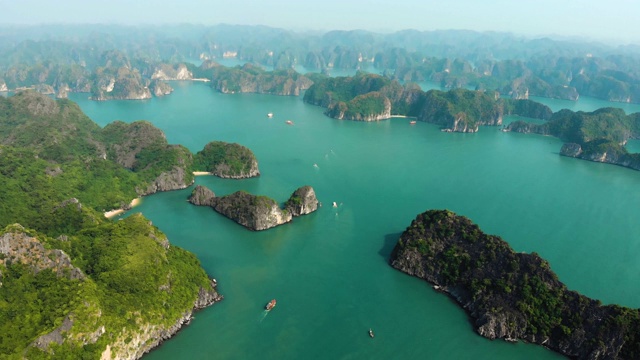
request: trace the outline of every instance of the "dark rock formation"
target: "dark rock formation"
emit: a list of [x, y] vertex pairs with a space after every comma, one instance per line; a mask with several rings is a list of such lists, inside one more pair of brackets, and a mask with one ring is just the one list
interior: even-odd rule
[[289, 199], [285, 204], [285, 210], [289, 212], [292, 216], [296, 217], [302, 215], [308, 214], [317, 210], [319, 202], [318, 201], [314, 189], [310, 186], [304, 186], [299, 188], [293, 193]]
[[206, 187], [199, 185], [197, 185], [191, 194], [188, 200], [192, 204], [200, 206], [213, 206], [214, 202], [215, 194], [213, 191]]
[[542, 345], [572, 358], [585, 359], [636, 359], [640, 354], [640, 311], [613, 305], [604, 306], [598, 301], [590, 299], [566, 288], [549, 268], [549, 264], [536, 254], [515, 253], [500, 237], [485, 234], [468, 219], [447, 211], [430, 210], [418, 216], [401, 236], [391, 255], [390, 262], [393, 267], [406, 273], [426, 280], [455, 299], [470, 314], [474, 326], [480, 335], [492, 339], [501, 338], [512, 341], [521, 340]]

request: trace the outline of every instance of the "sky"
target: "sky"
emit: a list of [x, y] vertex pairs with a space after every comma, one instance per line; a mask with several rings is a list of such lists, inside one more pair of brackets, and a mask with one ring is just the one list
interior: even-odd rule
[[628, 43], [640, 44], [640, 0], [607, 0], [603, 1], [553, 0], [384, 0], [316, 0], [312, 1], [260, 0], [77, 0], [0, 0], [0, 24], [104, 23], [111, 23], [132, 25], [189, 23], [209, 25], [221, 24], [264, 25], [294, 30], [346, 30], [361, 29], [382, 32], [389, 32], [405, 29], [430, 30], [463, 29], [467, 30], [508, 32], [528, 36], [550, 36], [577, 37], [621, 44]]

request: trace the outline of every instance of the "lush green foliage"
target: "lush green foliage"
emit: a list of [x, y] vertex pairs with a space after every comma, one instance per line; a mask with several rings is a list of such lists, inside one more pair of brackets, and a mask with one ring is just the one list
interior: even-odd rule
[[200, 151], [194, 156], [194, 170], [211, 172], [218, 176], [227, 177], [247, 176], [257, 162], [255, 157], [251, 150], [241, 145], [234, 143], [228, 143], [219, 141], [215, 141], [209, 143]]
[[[208, 278], [195, 256], [177, 247], [169, 247], [165, 236], [139, 213], [116, 223], [92, 217], [93, 224], [84, 220], [85, 226], [63, 241], [39, 236], [39, 240], [50, 247], [63, 249], [88, 278], [81, 280], [71, 280], [46, 269], [35, 274], [26, 264], [15, 263], [0, 268], [2, 274], [0, 290], [0, 346], [0, 354], [20, 354], [36, 337], [51, 331], [60, 325], [66, 316], [71, 316], [74, 322], [73, 332], [78, 333], [86, 327], [92, 332], [104, 325], [108, 335], [97, 345], [96, 354], [100, 353], [106, 344], [106, 338], [118, 336], [124, 332], [137, 332], [141, 323], [150, 323], [166, 326], [173, 325], [193, 304], [201, 287], [208, 287]], [[73, 359], [88, 349], [70, 340], [69, 346], [60, 347], [73, 354]], [[38, 358], [39, 352], [34, 350], [34, 358]]]
[[[121, 221], [111, 222], [102, 216], [102, 211], [123, 206], [139, 195], [138, 191], [162, 173], [180, 167], [191, 177], [192, 154], [184, 147], [168, 145], [161, 132], [147, 123], [117, 124], [104, 131], [84, 116], [77, 106], [68, 101], [54, 101], [39, 94], [25, 93], [6, 99], [0, 97], [0, 142], [5, 143], [0, 148], [0, 226], [18, 223], [35, 230], [23, 230], [18, 226], [9, 226], [0, 236], [8, 232], [24, 232], [24, 236], [35, 237], [45, 248], [63, 250], [86, 277], [80, 280], [72, 280], [67, 273], [57, 274], [49, 269], [36, 271], [30, 266], [38, 259], [17, 258], [12, 254], [1, 254], [0, 263], [0, 358], [52, 358], [51, 350], [56, 352], [54, 358], [97, 359], [108, 343], [123, 341], [136, 335], [145, 324], [171, 326], [192, 307], [201, 287], [209, 290], [208, 278], [194, 255], [176, 247], [170, 247], [165, 236], [140, 215], [133, 215]], [[60, 327], [66, 317], [74, 324], [66, 334], [62, 345], [52, 344], [45, 352], [31, 345], [35, 339]], [[103, 325], [106, 331], [98, 340], [89, 338]], [[56, 142], [63, 145], [63, 152], [51, 151]], [[21, 252], [35, 257], [28, 247]], [[156, 134], [137, 138], [131, 135]], [[130, 162], [131, 168], [125, 168], [124, 164]]]

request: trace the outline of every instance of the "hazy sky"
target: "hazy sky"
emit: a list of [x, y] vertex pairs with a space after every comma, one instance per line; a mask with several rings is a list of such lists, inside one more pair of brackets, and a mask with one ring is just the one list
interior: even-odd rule
[[378, 31], [392, 31], [411, 28], [419, 30], [458, 29], [506, 31], [526, 35], [549, 35], [582, 36], [600, 40], [640, 43], [640, 0], [579, 1], [575, 0], [400, 0], [393, 1], [371, 0], [300, 0], [296, 1], [274, 0], [218, 0], [208, 1], [184, 0], [180, 1], [156, 0], [0, 0], [0, 24], [81, 23], [109, 23], [132, 24], [169, 23], [195, 23], [209, 25], [222, 23], [254, 25], [258, 24], [297, 30], [364, 29]]

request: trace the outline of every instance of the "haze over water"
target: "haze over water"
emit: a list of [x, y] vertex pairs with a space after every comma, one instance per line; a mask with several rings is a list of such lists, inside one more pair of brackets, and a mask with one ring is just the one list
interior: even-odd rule
[[[216, 278], [225, 300], [196, 314], [196, 319], [175, 337], [145, 358], [329, 359], [412, 358], [447, 359], [548, 359], [561, 357], [539, 346], [486, 340], [475, 333], [464, 311], [446, 296], [433, 290], [427, 283], [394, 270], [388, 264], [389, 255], [400, 234], [418, 214], [429, 209], [450, 209], [475, 221], [485, 232], [503, 237], [517, 251], [538, 252], [569, 288], [605, 302], [640, 307], [639, 275], [640, 231], [640, 172], [619, 167], [558, 156], [562, 142], [556, 138], [501, 132], [498, 127], [481, 127], [477, 134], [442, 133], [436, 125], [421, 123], [411, 126], [407, 119], [397, 118], [375, 123], [340, 121], [324, 117], [322, 108], [304, 104], [301, 98], [250, 94], [223, 95], [200, 83], [172, 83], [176, 91], [170, 96], [143, 101], [90, 102], [83, 93], [70, 95], [94, 121], [103, 126], [117, 119], [129, 122], [142, 119], [151, 121], [165, 132], [170, 143], [181, 143], [194, 152], [215, 139], [249, 146], [258, 158], [261, 177], [245, 180], [227, 180], [206, 176], [195, 181], [222, 196], [241, 189], [283, 202], [301, 185], [312, 185], [323, 205], [316, 213], [294, 219], [292, 223], [262, 232], [251, 232], [206, 207], [197, 207], [185, 202], [192, 188], [149, 196], [132, 212], [142, 212], [177, 245], [196, 253], [209, 274]], [[591, 111], [602, 104], [583, 99], [573, 105]], [[277, 307], [267, 314], [263, 306], [274, 297], [279, 301]], [[555, 111], [566, 102], [544, 99]], [[373, 340], [366, 334], [370, 327], [377, 334]], [[632, 104], [626, 111], [639, 111]]]

